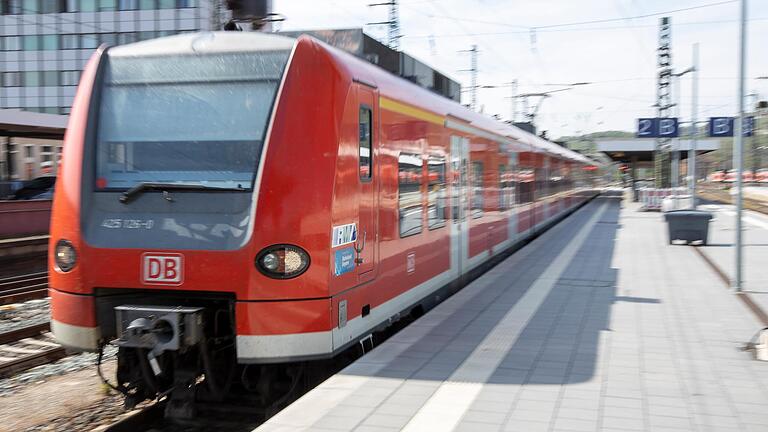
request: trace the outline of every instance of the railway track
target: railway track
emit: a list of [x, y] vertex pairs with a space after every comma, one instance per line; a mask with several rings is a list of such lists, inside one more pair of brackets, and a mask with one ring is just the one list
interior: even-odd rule
[[42, 271], [22, 275], [0, 278], [0, 305], [22, 302], [34, 299], [45, 298], [48, 294], [47, 271]]
[[55, 342], [50, 332], [50, 323], [43, 323], [0, 333], [0, 378], [6, 378], [30, 368], [58, 360], [67, 356], [66, 350]]
[[49, 235], [38, 235], [22, 238], [4, 238], [0, 237], [0, 261], [11, 261], [26, 258], [35, 258], [44, 260], [47, 255]]

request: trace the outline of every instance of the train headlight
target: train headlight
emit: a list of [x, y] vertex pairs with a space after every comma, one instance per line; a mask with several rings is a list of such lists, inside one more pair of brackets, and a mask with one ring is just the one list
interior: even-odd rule
[[256, 257], [256, 266], [259, 271], [268, 277], [280, 279], [286, 279], [298, 276], [306, 271], [310, 263], [309, 254], [298, 246], [282, 244], [284, 245], [273, 245], [262, 250]]
[[74, 246], [67, 240], [61, 239], [56, 243], [54, 254], [54, 260], [57, 268], [63, 272], [68, 272], [75, 266], [77, 259], [77, 255]]

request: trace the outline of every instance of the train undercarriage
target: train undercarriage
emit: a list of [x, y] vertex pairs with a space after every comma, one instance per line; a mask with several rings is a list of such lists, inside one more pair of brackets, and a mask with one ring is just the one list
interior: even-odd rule
[[[165, 418], [182, 420], [195, 418], [201, 411], [213, 406], [246, 407], [249, 412], [271, 415], [360, 355], [366, 348], [354, 346], [332, 359], [272, 364], [238, 364], [235, 347], [234, 298], [219, 294], [183, 293], [155, 293], [151, 296], [136, 291], [122, 290], [100, 291], [97, 296], [98, 317], [107, 339], [114, 339], [110, 344], [117, 345], [117, 382], [102, 377], [111, 387], [124, 395], [124, 405], [129, 409], [146, 400], [165, 399]], [[367, 348], [374, 343], [372, 338]]]
[[101, 290], [97, 295], [97, 315], [106, 339], [113, 339], [112, 344], [117, 346], [117, 382], [110, 385], [125, 396], [125, 406], [130, 409], [143, 401], [164, 398], [166, 418], [195, 418], [199, 404], [225, 403], [234, 400], [239, 404], [246, 403], [254, 409], [267, 412], [279, 406], [307, 380], [312, 378], [317, 367], [310, 362], [252, 365], [237, 364], [235, 345], [234, 297], [217, 293], [155, 293], [151, 296], [132, 290]]

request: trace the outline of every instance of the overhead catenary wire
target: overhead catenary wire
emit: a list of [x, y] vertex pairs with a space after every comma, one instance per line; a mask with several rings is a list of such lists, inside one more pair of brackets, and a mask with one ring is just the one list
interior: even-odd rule
[[[458, 24], [454, 27], [461, 30], [454, 33], [447, 34], [431, 30], [425, 34], [410, 34], [403, 37], [412, 40], [423, 38], [439, 41], [444, 38], [457, 38], [468, 37], [475, 38], [488, 37], [480, 45], [485, 51], [494, 51], [493, 47], [487, 50], [486, 45], [494, 45], [498, 51], [499, 46], [493, 43], [495, 35], [516, 35], [527, 42], [532, 28], [541, 33], [608, 31], [627, 31], [627, 26], [618, 23], [626, 23], [630, 20], [639, 20], [666, 15], [676, 15], [685, 16], [687, 12], [708, 8], [715, 8], [735, 3], [739, 0], [710, 1], [683, 7], [659, 11], [629, 10], [622, 10], [619, 17], [611, 17], [560, 22], [533, 24], [519, 25], [515, 21], [499, 22], [492, 19], [458, 18], [442, 11], [448, 2], [439, 2], [435, 0], [416, 1], [400, 0], [401, 7], [428, 17], [450, 20]], [[698, 26], [737, 23], [735, 19], [720, 19], [716, 16], [709, 19], [696, 20], [695, 16], [688, 16], [688, 21], [677, 21], [675, 26]], [[615, 82], [652, 82], [656, 77], [632, 77], [602, 80], [587, 79], [597, 85]], [[472, 32], [466, 27], [475, 22], [492, 26], [498, 25], [510, 30]], [[632, 29], [655, 29], [658, 25], [645, 22], [632, 22]], [[509, 51], [494, 57], [495, 62], [507, 64], [510, 57]], [[428, 3], [433, 7], [429, 10], [422, 10], [410, 6]], [[701, 77], [705, 80], [734, 80], [730, 77]], [[629, 97], [620, 99], [638, 104], [644, 103]], [[754, 17], [750, 21], [767, 21], [768, 17]], [[533, 58], [526, 62], [533, 66], [540, 66]], [[620, 100], [618, 96], [606, 95], [604, 99], [613, 99]], [[520, 67], [516, 61], [514, 70]], [[602, 98], [599, 94], [593, 97]]]
[[[505, 31], [462, 34], [455, 33], [449, 34], [440, 34], [422, 35], [418, 34], [401, 36], [404, 38], [413, 39], [417, 39], [430, 37], [449, 38], [475, 36], [492, 36], [515, 35], [529, 35], [531, 30], [519, 30], [517, 31]], [[607, 27], [569, 28], [541, 29], [536, 27], [537, 33], [559, 33], [580, 32], [603, 31], [627, 30], [627, 26], [611, 26]], [[738, 20], [718, 20], [698, 21], [676, 22], [674, 27], [683, 26], [702, 25], [725, 24], [737, 24]], [[639, 28], [658, 29], [657, 24], [633, 25], [634, 28]], [[768, 17], [759, 17], [748, 20], [751, 22], [768, 21]]]
[[[563, 27], [567, 27], [625, 21], [629, 19], [637, 19], [655, 17], [659, 16], [712, 7], [735, 3], [740, 0], [722, 0], [722, 1], [693, 6], [638, 15], [622, 17], [589, 20], [572, 22], [530, 26], [503, 22], [462, 18], [462, 21], [506, 27], [524, 29], [527, 34], [531, 29], [542, 30]], [[450, 16], [430, 14], [428, 15], [433, 18], [450, 19], [452, 20], [456, 18]], [[403, 6], [409, 6], [405, 3]]]

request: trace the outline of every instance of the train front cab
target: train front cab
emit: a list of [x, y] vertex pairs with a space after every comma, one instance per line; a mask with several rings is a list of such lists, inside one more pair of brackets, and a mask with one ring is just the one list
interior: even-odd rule
[[[208, 372], [225, 357], [234, 358], [235, 335], [261, 330], [264, 340], [251, 355], [282, 359], [281, 347], [303, 354], [301, 341], [287, 346], [285, 337], [269, 344], [269, 333], [309, 333], [313, 328], [328, 331], [327, 258], [317, 253], [311, 266], [306, 266], [316, 244], [327, 245], [330, 234], [322, 214], [331, 197], [333, 158], [323, 157], [304, 173], [314, 188], [295, 188], [285, 182], [287, 169], [295, 177], [296, 167], [285, 167], [296, 148], [270, 148], [268, 129], [292, 107], [274, 109], [288, 61], [297, 45], [310, 52], [311, 44], [268, 35], [203, 34], [185, 35], [97, 51], [85, 68], [70, 117], [53, 209], [49, 258], [53, 332], [59, 341], [72, 349], [94, 351], [117, 337], [120, 348], [117, 387], [131, 394], [135, 402], [171, 387], [183, 372], [185, 380], [194, 379], [200, 362], [197, 351], [221, 352], [221, 358], [201, 358]], [[327, 142], [336, 142], [336, 136], [322, 137], [336, 113], [330, 112], [307, 119], [304, 132], [318, 136], [313, 153], [328, 156]], [[274, 196], [304, 204], [306, 212], [321, 215], [302, 225], [302, 212], [286, 216], [283, 205], [268, 209]], [[286, 257], [305, 256], [295, 274], [288, 274]], [[303, 60], [328, 67], [319, 56], [303, 55]], [[325, 301], [272, 302], [287, 297]], [[276, 135], [290, 135], [291, 125], [282, 124]], [[283, 260], [273, 269], [269, 251]], [[336, 101], [337, 95], [319, 92], [318, 97]], [[290, 99], [309, 89], [296, 86]], [[210, 386], [220, 393], [223, 378]], [[229, 76], [216, 67], [226, 62]], [[279, 224], [301, 227], [292, 232]]]

